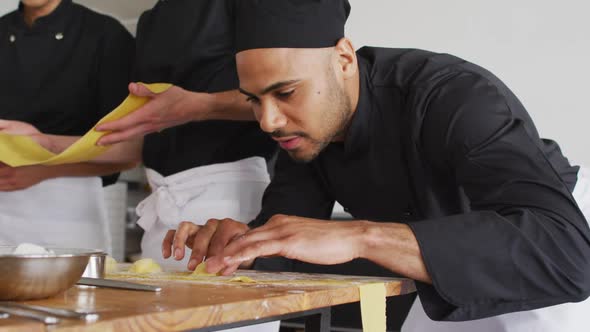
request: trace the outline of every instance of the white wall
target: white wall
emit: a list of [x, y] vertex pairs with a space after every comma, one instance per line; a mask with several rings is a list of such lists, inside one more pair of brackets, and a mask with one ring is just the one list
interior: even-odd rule
[[590, 3], [586, 0], [566, 0], [560, 1], [538, 0], [491, 0], [350, 0], [353, 8], [346, 32], [357, 47], [368, 45], [395, 47], [413, 47], [454, 54], [483, 66], [495, 73], [518, 95], [535, 121], [542, 136], [557, 140], [569, 158], [590, 165], [590, 151], [583, 148], [590, 138], [590, 106], [588, 102], [590, 71]]
[[18, 0], [0, 0], [0, 16], [1, 16], [7, 13], [16, 9], [18, 4]]
[[99, 12], [113, 16], [120, 20], [127, 29], [133, 34], [135, 35], [137, 20], [143, 11], [152, 7], [158, 0], [74, 0], [74, 1]]
[[[586, 151], [583, 146], [590, 137], [590, 130], [585, 127], [590, 124], [590, 108], [586, 100], [590, 86], [586, 80], [590, 75], [590, 21], [586, 18], [590, 10], [590, 3], [586, 0], [565, 0], [561, 1], [539, 0], [497, 0], [493, 1], [473, 0], [350, 0], [353, 8], [346, 32], [357, 47], [368, 45], [395, 47], [414, 47], [454, 54], [488, 68], [508, 84], [529, 110], [542, 136], [557, 140], [570, 158], [590, 165], [590, 151]], [[137, 16], [143, 10], [152, 6], [155, 0], [76, 0], [78, 2], [118, 17], [132, 30]], [[16, 7], [17, 0], [0, 0], [0, 13]]]
[[[151, 7], [155, 4], [157, 0], [74, 0], [74, 1], [102, 13], [108, 14], [117, 18], [133, 33], [135, 32], [136, 24], [138, 18], [142, 11]], [[0, 0], [0, 15], [3, 15], [17, 8], [19, 0]]]

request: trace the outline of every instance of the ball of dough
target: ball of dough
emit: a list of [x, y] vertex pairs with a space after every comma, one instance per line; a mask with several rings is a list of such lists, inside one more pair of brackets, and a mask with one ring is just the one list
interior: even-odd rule
[[192, 274], [194, 276], [216, 276], [216, 274], [207, 273], [206, 266], [206, 262], [202, 262], [196, 267]]
[[44, 247], [29, 243], [21, 243], [14, 249], [13, 254], [16, 255], [55, 255], [55, 253], [51, 250], [45, 249]]
[[129, 270], [129, 272], [133, 273], [142, 274], [149, 274], [153, 273], [162, 272], [162, 269], [159, 264], [154, 261], [154, 260], [150, 258], [145, 258], [147, 259], [141, 259], [132, 264], [132, 265]]
[[110, 256], [106, 256], [105, 265], [105, 272], [108, 274], [112, 273], [117, 272], [118, 267], [117, 266], [118, 263], [117, 262], [114, 258]]

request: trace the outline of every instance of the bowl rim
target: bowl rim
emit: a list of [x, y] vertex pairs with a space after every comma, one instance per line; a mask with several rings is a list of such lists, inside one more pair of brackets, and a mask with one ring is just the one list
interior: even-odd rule
[[[0, 254], [0, 258], [60, 258], [77, 257], [99, 255], [108, 255], [103, 250], [99, 249], [73, 248], [56, 247], [50, 246], [45, 247], [45, 249], [63, 251], [76, 251], [69, 253], [42, 254]], [[12, 245], [0, 245], [0, 250], [11, 248], [13, 250], [18, 246]]]

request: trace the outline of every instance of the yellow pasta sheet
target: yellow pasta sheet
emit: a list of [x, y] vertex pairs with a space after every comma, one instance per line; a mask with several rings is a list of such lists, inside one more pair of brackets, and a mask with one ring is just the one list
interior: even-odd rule
[[[150, 98], [129, 95], [117, 108], [105, 116], [89, 131], [86, 134], [60, 154], [55, 154], [47, 150], [28, 136], [19, 136], [0, 133], [0, 161], [10, 166], [15, 167], [31, 165], [54, 165], [83, 162], [91, 160], [97, 157], [106, 151], [109, 147], [96, 145], [97, 141], [108, 132], [100, 132], [95, 130], [96, 126], [103, 123], [120, 119], [136, 110], [145, 104]], [[143, 84], [154, 93], [160, 93], [165, 91], [172, 86], [166, 83], [156, 83], [152, 84]]]
[[360, 296], [361, 312], [363, 331], [366, 332], [386, 332], [386, 289], [384, 283], [372, 283], [374, 284], [360, 285]]

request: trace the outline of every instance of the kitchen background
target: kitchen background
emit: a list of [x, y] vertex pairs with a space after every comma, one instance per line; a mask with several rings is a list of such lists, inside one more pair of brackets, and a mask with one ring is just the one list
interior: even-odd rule
[[[454, 54], [488, 68], [506, 82], [521, 99], [535, 121], [542, 136], [557, 140], [568, 157], [579, 163], [590, 165], [590, 154], [586, 149], [590, 111], [587, 100], [590, 74], [590, 21], [586, 18], [590, 10], [590, 2], [583, 0], [550, 1], [546, 0], [507, 0], [485, 1], [461, 0], [350, 0], [353, 9], [347, 28], [347, 34], [358, 47], [365, 45], [412, 48], [420, 48]], [[120, 259], [137, 251], [140, 232], [134, 225], [134, 207], [147, 191], [140, 169], [123, 174], [121, 184], [110, 192], [108, 200], [112, 211], [115, 258]], [[157, 0], [78, 0], [77, 2], [103, 13], [117, 17], [133, 34], [140, 13], [154, 4]], [[16, 9], [18, 0], [0, 0], [0, 15]]]

